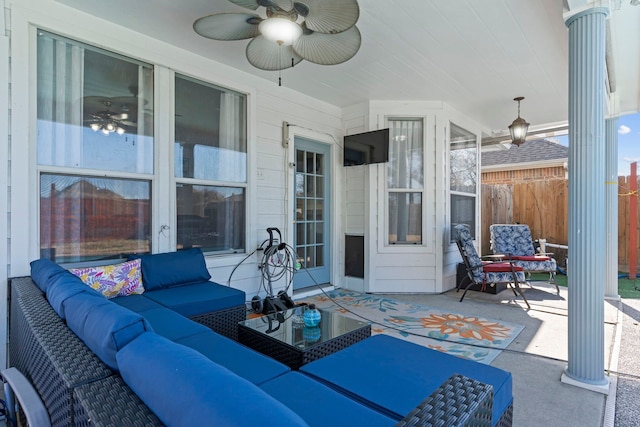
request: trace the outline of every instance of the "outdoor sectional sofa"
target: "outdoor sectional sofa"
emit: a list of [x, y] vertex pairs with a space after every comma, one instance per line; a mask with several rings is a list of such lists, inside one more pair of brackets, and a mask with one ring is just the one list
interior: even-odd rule
[[[167, 425], [264, 426], [349, 425], [385, 426], [402, 425], [511, 425], [512, 411], [511, 375], [506, 371], [448, 355], [392, 337], [377, 335], [293, 371], [286, 366], [231, 339], [238, 321], [229, 313], [241, 298], [244, 311], [244, 293], [209, 281], [201, 252], [185, 252], [142, 256], [142, 275], [146, 292], [108, 299], [85, 284], [77, 276], [47, 259], [32, 262], [32, 276], [10, 279], [9, 364], [24, 374], [41, 397], [54, 426], [154, 426]], [[220, 317], [211, 307], [217, 308], [230, 325], [216, 326], [222, 333], [189, 318]], [[221, 298], [206, 305], [200, 304], [202, 299], [212, 299], [217, 290]], [[177, 265], [189, 266], [182, 275], [175, 275]], [[164, 284], [154, 288], [154, 279]]]

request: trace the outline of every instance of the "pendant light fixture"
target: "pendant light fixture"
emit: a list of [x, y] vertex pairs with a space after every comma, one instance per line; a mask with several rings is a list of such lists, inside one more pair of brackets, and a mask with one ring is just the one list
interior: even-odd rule
[[524, 97], [517, 97], [513, 100], [518, 102], [518, 116], [512, 123], [509, 127], [512, 143], [517, 146], [525, 142], [528, 129], [530, 124], [524, 119], [520, 117], [520, 101], [524, 100]]

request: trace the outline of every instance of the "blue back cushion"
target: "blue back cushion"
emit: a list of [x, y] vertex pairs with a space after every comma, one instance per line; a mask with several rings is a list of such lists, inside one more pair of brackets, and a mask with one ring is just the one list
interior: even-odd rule
[[141, 313], [149, 310], [163, 307], [162, 305], [155, 302], [147, 298], [143, 295], [135, 294], [125, 296], [121, 296], [110, 299], [110, 301], [122, 306], [128, 309], [137, 313]]
[[116, 359], [116, 353], [138, 336], [147, 331], [151, 330], [150, 326], [142, 316], [109, 301], [100, 295], [93, 295], [85, 293], [81, 293], [68, 298], [64, 303], [68, 327], [107, 365], [114, 370], [118, 370]]
[[161, 307], [153, 309], [147, 310], [140, 313], [152, 327], [156, 333], [172, 341], [198, 334], [207, 331], [211, 331], [208, 327], [187, 318], [166, 307]]
[[33, 261], [30, 263], [31, 269], [31, 277], [34, 283], [45, 293], [50, 279], [57, 274], [68, 271], [56, 263], [48, 259], [39, 259]]
[[131, 259], [140, 258], [142, 262], [142, 278], [144, 287], [146, 291], [178, 285], [208, 281], [211, 277], [206, 267], [205, 259], [200, 248], [193, 248], [191, 249], [167, 253], [144, 255], [133, 255], [128, 258]]
[[203, 425], [247, 427], [264, 426], [303, 426], [307, 425], [299, 416], [253, 384], [210, 360], [195, 350], [172, 342], [154, 333], [145, 333], [134, 340], [117, 353], [116, 357], [122, 378], [140, 398], [158, 417], [167, 426], [199, 426]]
[[194, 349], [218, 364], [223, 366], [242, 377], [257, 385], [261, 384], [290, 371], [289, 367], [275, 360], [249, 348], [231, 339], [210, 330], [201, 333], [177, 340], [176, 342]]
[[85, 293], [97, 296], [103, 299], [105, 299], [101, 294], [94, 290], [84, 283], [76, 276], [70, 272], [65, 270], [66, 271], [56, 274], [49, 279], [49, 284], [46, 291], [46, 296], [49, 303], [56, 312], [62, 319], [66, 318], [63, 303], [69, 298], [80, 293]]

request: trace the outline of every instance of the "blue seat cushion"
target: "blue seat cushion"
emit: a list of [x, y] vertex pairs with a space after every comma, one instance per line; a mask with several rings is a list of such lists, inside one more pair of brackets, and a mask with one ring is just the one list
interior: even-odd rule
[[107, 365], [114, 370], [118, 370], [116, 359], [116, 353], [138, 336], [152, 329], [142, 316], [109, 301], [100, 294], [93, 295], [88, 293], [78, 293], [65, 300], [64, 307], [68, 327]]
[[33, 261], [30, 263], [31, 271], [31, 277], [34, 283], [38, 286], [41, 291], [46, 292], [50, 279], [57, 274], [68, 271], [56, 263], [48, 259], [39, 259]]
[[129, 259], [141, 258], [141, 262], [142, 278], [145, 290], [148, 291], [177, 285], [201, 282], [209, 280], [211, 277], [207, 269], [204, 257], [200, 248], [191, 248], [191, 249], [174, 252], [144, 255], [131, 255]]
[[336, 427], [351, 427], [355, 425], [371, 427], [382, 426], [394, 426], [397, 421], [371, 409], [298, 372], [290, 372], [261, 385], [261, 388], [269, 394], [283, 403], [299, 415], [311, 426], [323, 427], [327, 426]]
[[168, 308], [162, 307], [144, 311], [140, 313], [149, 323], [156, 333], [164, 337], [173, 341], [211, 330], [205, 326], [189, 319], [179, 314]]
[[115, 303], [131, 310], [137, 313], [141, 313], [145, 311], [158, 308], [162, 308], [163, 306], [147, 298], [143, 295], [135, 294], [131, 294], [131, 295], [115, 297], [110, 300]]
[[196, 350], [211, 360], [227, 368], [233, 372], [255, 384], [259, 385], [267, 381], [290, 371], [289, 367], [273, 359], [246, 347], [226, 337], [210, 330], [185, 338], [176, 340], [176, 342], [187, 346]]
[[76, 276], [67, 270], [54, 275], [49, 280], [49, 284], [46, 289], [46, 298], [56, 313], [63, 319], [67, 318], [64, 311], [64, 302], [69, 298], [80, 293], [85, 293], [94, 295], [104, 299], [102, 295], [84, 283]]
[[239, 427], [272, 426], [304, 426], [308, 425], [298, 415], [255, 385], [210, 360], [198, 352], [185, 346], [172, 342], [154, 333], [145, 333], [134, 340], [117, 353], [117, 360], [122, 378], [140, 398], [158, 417], [166, 426], [235, 426]]
[[190, 317], [216, 311], [244, 305], [245, 301], [245, 294], [243, 291], [208, 281], [199, 283], [150, 291], [143, 294], [148, 298], [185, 316]]
[[400, 420], [434, 391], [452, 375], [458, 373], [484, 383], [492, 385], [494, 394], [493, 415], [493, 426], [497, 423], [501, 415], [512, 403], [512, 378], [509, 372], [487, 365], [453, 356], [406, 341], [385, 335], [375, 335], [336, 353], [302, 366], [300, 371], [343, 391], [353, 398], [358, 398]]

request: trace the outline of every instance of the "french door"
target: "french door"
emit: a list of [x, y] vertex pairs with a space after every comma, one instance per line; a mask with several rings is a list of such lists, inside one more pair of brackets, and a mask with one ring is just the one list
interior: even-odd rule
[[295, 146], [295, 169], [294, 188], [295, 210], [294, 215], [295, 221], [294, 246], [296, 254], [296, 260], [300, 267], [294, 275], [294, 290], [302, 289], [329, 282], [330, 278], [330, 189], [330, 145], [295, 136], [294, 140]]

